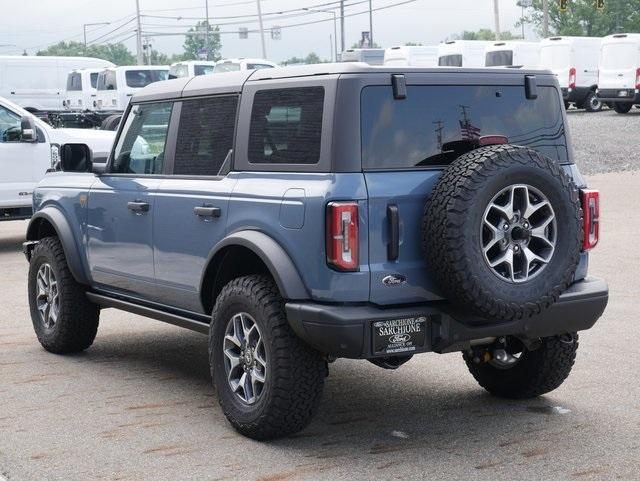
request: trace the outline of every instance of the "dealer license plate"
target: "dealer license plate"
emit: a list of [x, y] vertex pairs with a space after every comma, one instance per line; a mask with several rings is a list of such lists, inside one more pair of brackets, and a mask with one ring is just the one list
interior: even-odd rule
[[372, 326], [373, 330], [374, 348], [374, 353], [392, 355], [411, 352], [424, 347], [427, 336], [427, 318], [423, 316], [419, 317], [404, 318], [380, 321], [374, 321]]

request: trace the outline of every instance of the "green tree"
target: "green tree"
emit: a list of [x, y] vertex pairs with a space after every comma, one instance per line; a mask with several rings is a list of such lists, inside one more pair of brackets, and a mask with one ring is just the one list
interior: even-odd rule
[[[603, 36], [618, 32], [635, 32], [640, 30], [640, 0], [605, 0], [605, 9], [597, 10], [595, 6], [595, 0], [568, 0], [568, 7], [566, 12], [561, 12], [559, 8], [559, 2], [549, 1], [549, 34], [554, 35]], [[538, 33], [543, 35], [543, 0], [534, 0], [531, 8], [527, 9], [527, 15], [524, 20], [527, 23], [533, 23]]]
[[[451, 37], [455, 40], [483, 40], [487, 41], [495, 40], [495, 32], [490, 29], [482, 28], [477, 31], [469, 31], [465, 30], [459, 34], [456, 34]], [[514, 36], [510, 31], [501, 32], [500, 39], [503, 40], [511, 40], [521, 38], [518, 36]]]
[[78, 42], [66, 42], [62, 41], [43, 50], [37, 52], [36, 55], [43, 56], [86, 56], [98, 58], [112, 62], [117, 65], [130, 65], [135, 64], [135, 57], [122, 43], [112, 44], [88, 45], [85, 53], [84, 43]]
[[305, 58], [295, 56], [288, 59], [282, 62], [282, 65], [289, 65], [310, 64], [327, 63], [327, 60], [322, 60], [315, 52], [311, 52]]
[[[354, 49], [361, 48], [360, 43], [361, 42], [357, 42], [353, 44], [352, 43], [351, 49]], [[374, 44], [370, 47], [368, 48], [381, 48], [381, 46], [375, 42], [372, 43]]]
[[[183, 60], [193, 60], [198, 59], [201, 52], [207, 53], [206, 44], [206, 38], [207, 20], [196, 23], [197, 27], [189, 29], [189, 34], [185, 36], [185, 41], [183, 45], [184, 51]], [[218, 26], [209, 28], [208, 57], [209, 60], [220, 60], [221, 42]]]

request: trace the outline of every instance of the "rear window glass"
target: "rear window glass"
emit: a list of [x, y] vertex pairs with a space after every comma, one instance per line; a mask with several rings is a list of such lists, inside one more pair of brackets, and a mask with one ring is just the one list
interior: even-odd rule
[[463, 58], [461, 54], [453, 54], [451, 55], [447, 55], [439, 57], [438, 64], [440, 66], [448, 66], [461, 67]]
[[513, 51], [509, 50], [503, 50], [501, 51], [495, 51], [487, 52], [485, 58], [485, 66], [489, 67], [498, 66], [513, 66]]
[[125, 78], [127, 86], [131, 88], [142, 88], [152, 83], [168, 79], [169, 71], [167, 70], [130, 70], [125, 72]]
[[262, 90], [255, 94], [251, 120], [248, 157], [250, 163], [316, 164], [319, 160], [321, 140], [324, 94], [324, 87], [302, 87], [300, 88]]
[[67, 91], [81, 91], [82, 89], [82, 81], [81, 74], [79, 73], [71, 73], [68, 75], [67, 82]]
[[111, 70], [107, 70], [99, 74], [97, 81], [97, 90], [117, 90], [117, 84], [116, 75], [115, 71]]
[[224, 72], [239, 71], [240, 69], [240, 65], [239, 63], [227, 62], [223, 62], [225, 63], [216, 64], [214, 68], [214, 72], [219, 73]]
[[406, 169], [448, 164], [457, 157], [476, 147], [479, 137], [487, 135], [505, 135], [509, 143], [526, 146], [537, 150], [553, 159], [564, 161], [568, 160], [567, 144], [560, 100], [557, 91], [552, 87], [538, 87], [538, 99], [527, 100], [523, 86], [408, 86], [406, 100], [394, 100], [392, 88], [385, 86], [373, 86], [364, 88], [361, 96], [362, 160], [364, 169]]
[[217, 176], [229, 152], [232, 147], [238, 99], [235, 95], [205, 99], [189, 100], [183, 102], [175, 157], [173, 174], [178, 175]]

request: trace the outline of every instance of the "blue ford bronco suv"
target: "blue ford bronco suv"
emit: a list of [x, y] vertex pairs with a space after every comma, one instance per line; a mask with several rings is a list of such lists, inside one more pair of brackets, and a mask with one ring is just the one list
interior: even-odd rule
[[556, 389], [570, 373], [578, 344], [577, 331], [591, 328], [607, 306], [608, 288], [603, 280], [587, 276], [588, 252], [599, 240], [599, 192], [588, 189], [574, 162], [560, 88], [550, 72], [506, 69], [387, 68], [355, 63], [281, 68], [180, 79], [152, 84], [132, 98], [107, 164], [93, 164], [86, 144], [62, 145], [59, 171], [46, 176], [34, 193], [34, 214], [23, 250], [30, 262], [28, 289], [32, 321], [40, 344], [55, 354], [88, 349], [96, 336], [101, 308], [116, 308], [208, 334], [211, 372], [221, 408], [236, 430], [257, 440], [282, 436], [303, 429], [317, 409], [329, 363], [338, 358], [366, 359], [383, 368], [396, 369], [416, 354], [461, 352], [472, 375], [492, 395], [527, 399]]

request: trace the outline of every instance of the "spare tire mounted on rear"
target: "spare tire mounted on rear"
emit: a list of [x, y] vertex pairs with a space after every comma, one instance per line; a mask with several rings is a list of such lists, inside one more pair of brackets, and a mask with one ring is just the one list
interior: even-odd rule
[[551, 305], [572, 280], [580, 258], [582, 233], [581, 208], [577, 189], [558, 163], [531, 149], [508, 145], [497, 145], [477, 149], [456, 159], [441, 176], [426, 205], [423, 222], [423, 245], [429, 266], [445, 296], [457, 305], [489, 319], [509, 320], [533, 316]]

